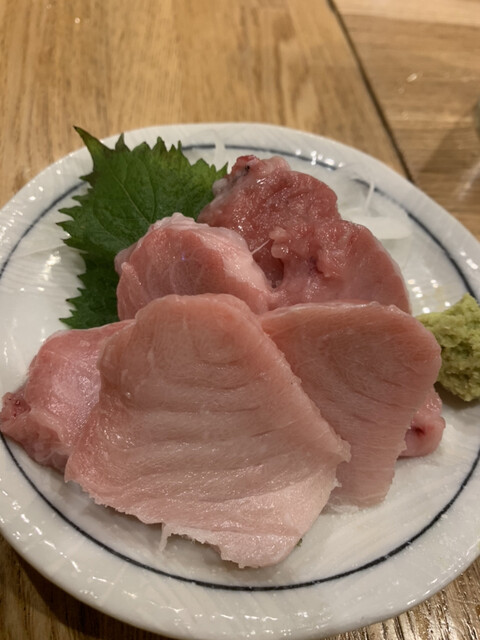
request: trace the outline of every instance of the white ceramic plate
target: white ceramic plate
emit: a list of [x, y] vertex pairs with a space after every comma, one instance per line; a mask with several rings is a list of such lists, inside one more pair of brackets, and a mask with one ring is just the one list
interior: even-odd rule
[[[158, 550], [160, 530], [93, 504], [74, 484], [65, 484], [59, 474], [34, 464], [18, 447], [4, 437], [0, 442], [0, 524], [3, 535], [30, 564], [59, 586], [86, 603], [133, 625], [173, 637], [202, 639], [237, 638], [320, 638], [394, 616], [433, 594], [466, 568], [479, 554], [480, 533], [479, 406], [450, 402], [445, 403], [446, 433], [440, 448], [428, 458], [399, 461], [392, 490], [383, 504], [367, 510], [340, 514], [324, 513], [291, 556], [279, 566], [261, 570], [239, 570], [221, 562], [214, 550], [173, 537], [162, 554]], [[412, 242], [403, 264], [415, 311], [441, 309], [458, 300], [465, 291], [480, 294], [480, 245], [459, 223], [412, 185], [379, 162], [346, 146], [309, 134], [271, 126], [244, 124], [211, 124], [151, 128], [126, 134], [130, 147], [144, 140], [152, 144], [160, 134], [168, 144], [182, 140], [188, 156], [222, 164], [246, 153], [284, 155], [294, 167], [335, 183], [342, 163], [375, 180], [375, 202], [401, 214], [407, 213], [413, 228]], [[12, 390], [21, 382], [30, 361], [44, 338], [62, 326], [58, 318], [69, 314], [65, 299], [75, 294], [82, 265], [77, 255], [62, 244], [58, 208], [72, 204], [71, 196], [84, 188], [78, 179], [92, 168], [85, 148], [55, 163], [22, 189], [0, 214], [0, 340], [4, 360], [0, 376], [0, 392]]]

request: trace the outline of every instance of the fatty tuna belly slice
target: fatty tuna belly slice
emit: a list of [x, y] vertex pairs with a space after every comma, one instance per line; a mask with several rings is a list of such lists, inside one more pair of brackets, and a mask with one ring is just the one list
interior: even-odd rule
[[106, 339], [128, 324], [121, 322], [86, 330], [72, 330], [59, 332], [47, 339], [30, 365], [26, 382], [15, 392], [5, 394], [0, 419], [0, 430], [23, 446], [27, 453], [36, 461], [63, 471], [67, 459], [86, 421], [88, 415], [98, 398], [100, 375], [96, 366], [98, 357]]
[[377, 301], [384, 305], [394, 304], [406, 313], [410, 311], [409, 295], [402, 275], [398, 266], [381, 244], [366, 227], [344, 220], [326, 220], [322, 224], [296, 228], [276, 229], [273, 235], [272, 255], [282, 262], [284, 271], [283, 279], [275, 291], [275, 306], [288, 306], [293, 304], [309, 302], [324, 302], [339, 300]]
[[164, 523], [164, 536], [182, 534], [218, 548], [222, 558], [246, 566], [267, 566], [284, 559], [308, 530], [325, 505], [334, 486], [337, 465], [349, 457], [349, 447], [334, 432], [304, 391], [277, 346], [266, 336], [257, 318], [243, 302], [229, 295], [204, 295], [194, 296], [168, 296], [155, 300], [138, 312], [134, 323], [108, 341], [99, 363], [102, 382], [99, 400], [66, 467], [66, 479], [78, 482], [97, 502], [133, 515], [146, 523]]
[[135, 244], [119, 253], [115, 261], [120, 278], [117, 290], [118, 312], [120, 319], [133, 318], [138, 310], [152, 300], [169, 294], [192, 295], [207, 293], [225, 293], [233, 295], [245, 301], [253, 311], [259, 313], [268, 310], [271, 290], [264, 274], [253, 258], [244, 239], [236, 233], [228, 229], [214, 228], [196, 222], [176, 212], [172, 217], [165, 218], [151, 226], [148, 232]]
[[360, 304], [338, 302], [334, 303], [298, 305], [269, 312], [260, 318], [265, 331], [285, 354], [295, 374], [301, 379], [305, 390], [337, 433], [351, 445], [351, 461], [339, 466], [337, 476], [341, 486], [335, 489], [332, 495], [332, 502], [367, 506], [380, 502], [385, 496], [393, 479], [395, 462], [405, 446], [405, 436], [413, 416], [423, 403], [437, 376], [440, 365], [440, 349], [432, 335], [416, 319], [393, 306], [385, 307], [376, 303]]
[[234, 230], [244, 237], [250, 250], [272, 284], [276, 286], [283, 276], [283, 268], [281, 262], [271, 254], [272, 239], [271, 234], [276, 227], [312, 225], [331, 218], [339, 219], [336, 194], [324, 183], [310, 175], [292, 170], [286, 161], [280, 157], [261, 159], [250, 155], [238, 158], [230, 173], [214, 184], [215, 197], [199, 214], [198, 221], [216, 227], [224, 227]]
[[401, 453], [401, 457], [415, 457], [424, 456], [429, 454], [436, 450], [441, 441], [445, 425], [445, 421], [441, 414], [442, 406], [442, 402], [440, 397], [432, 386], [427, 396], [426, 400], [413, 417], [410, 427], [406, 435], [406, 449]]

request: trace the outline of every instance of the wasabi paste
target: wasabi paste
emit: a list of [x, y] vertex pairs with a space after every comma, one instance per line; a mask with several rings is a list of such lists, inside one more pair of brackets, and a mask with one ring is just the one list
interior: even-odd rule
[[433, 333], [441, 347], [442, 365], [439, 373], [438, 382], [446, 389], [464, 400], [469, 401], [480, 398], [480, 308], [476, 300], [471, 295], [467, 294], [456, 304], [442, 312], [434, 312], [417, 316], [420, 322]]

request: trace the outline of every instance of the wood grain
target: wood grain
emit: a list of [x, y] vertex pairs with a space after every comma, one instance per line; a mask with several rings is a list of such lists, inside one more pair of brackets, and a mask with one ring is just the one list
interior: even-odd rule
[[[473, 128], [473, 105], [479, 97], [479, 3], [467, 0], [434, 0], [372, 3], [366, 0], [315, 1], [309, 0], [246, 0], [236, 3], [213, 0], [70, 0], [2, 0], [0, 10], [0, 207], [40, 170], [81, 145], [72, 125], [79, 125], [101, 137], [148, 125], [185, 122], [250, 121], [278, 124], [325, 135], [367, 152], [407, 175], [480, 237], [479, 206], [480, 145]], [[77, 602], [28, 566], [2, 538], [0, 542], [0, 640], [58, 640], [152, 640], [159, 637], [133, 628]], [[336, 640], [477, 640], [480, 636], [480, 561], [441, 592], [399, 617], [339, 636]]]
[[480, 2], [443, 2], [428, 14], [426, 8], [430, 3], [401, 3], [388, 2], [378, 3], [376, 13], [372, 3], [355, 0], [339, 0], [337, 4], [346, 28], [397, 148], [413, 181], [480, 237], [480, 140], [476, 129], [475, 114], [480, 95]]
[[[381, 17], [403, 22], [412, 23], [446, 24], [456, 26], [480, 26], [480, 14], [477, 0], [436, 0], [436, 2], [419, 2], [415, 0], [403, 0], [399, 2], [395, 0], [383, 0], [379, 2], [373, 2], [369, 0], [337, 0], [335, 2], [342, 14], [350, 16], [356, 15], [375, 19]], [[399, 24], [400, 31], [405, 25]]]
[[185, 122], [252, 121], [280, 124], [326, 135], [369, 152], [397, 169], [401, 167], [387, 134], [379, 124], [378, 115], [334, 14], [323, 1], [310, 11], [310, 0], [249, 0], [239, 3], [157, 0], [102, 2], [78, 0], [66, 3], [7, 0], [0, 4], [0, 45], [7, 55], [0, 57], [0, 130], [9, 133], [0, 137], [1, 204], [44, 167], [82, 144], [72, 128], [78, 124], [100, 137], [150, 125]]

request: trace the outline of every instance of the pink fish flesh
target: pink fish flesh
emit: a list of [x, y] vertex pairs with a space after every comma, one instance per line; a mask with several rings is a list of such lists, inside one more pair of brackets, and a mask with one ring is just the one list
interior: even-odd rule
[[32, 458], [41, 464], [48, 465], [63, 471], [65, 464], [93, 406], [97, 402], [100, 382], [97, 360], [105, 342], [109, 337], [124, 327], [126, 323], [120, 322], [86, 330], [71, 330], [57, 332], [47, 339], [30, 365], [26, 382], [16, 392], [5, 394], [0, 419], [0, 430], [20, 444]]
[[226, 293], [234, 295], [248, 304], [253, 311], [260, 313], [270, 308], [271, 289], [263, 272], [254, 260], [243, 238], [233, 231], [197, 223], [192, 219], [178, 213], [155, 223], [139, 241], [119, 254], [116, 259], [116, 268], [120, 276], [117, 292], [118, 312], [120, 319], [133, 318], [138, 310], [155, 298], [170, 294], [193, 295], [204, 293]]
[[339, 302], [320, 304], [312, 303], [288, 307], [269, 312], [261, 318], [263, 328], [285, 355], [294, 372], [301, 380], [305, 390], [337, 433], [351, 445], [351, 461], [339, 466], [337, 477], [342, 486], [334, 490], [333, 501], [368, 506], [383, 500], [393, 479], [395, 462], [405, 446], [405, 437], [413, 416], [423, 403], [437, 377], [440, 366], [440, 349], [434, 337], [416, 319], [393, 306], [386, 307], [377, 303], [359, 304]]
[[334, 432], [305, 393], [282, 354], [264, 332], [259, 321], [245, 303], [231, 296], [206, 294], [195, 296], [168, 296], [154, 300], [138, 312], [132, 324], [109, 339], [99, 361], [101, 384], [99, 399], [67, 463], [65, 479], [76, 481], [99, 503], [133, 515], [147, 523], [164, 523], [165, 535], [182, 534], [218, 548], [222, 558], [246, 566], [265, 566], [277, 563], [287, 556], [314, 522], [331, 494], [338, 464], [349, 457], [349, 448]]

